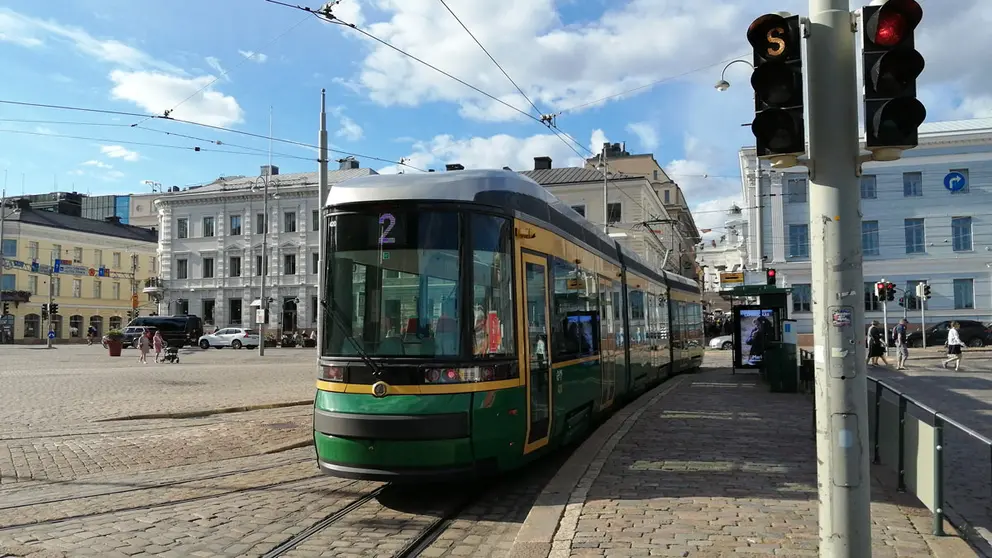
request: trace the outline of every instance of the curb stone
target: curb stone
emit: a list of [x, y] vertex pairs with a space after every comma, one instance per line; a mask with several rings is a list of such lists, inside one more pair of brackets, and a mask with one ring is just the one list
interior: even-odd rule
[[623, 438], [644, 411], [681, 384], [686, 376], [679, 376], [656, 387], [613, 415], [592, 434], [567, 461], [544, 488], [520, 528], [508, 555], [514, 558], [559, 558], [568, 556], [580, 513], [588, 492], [617, 443]]
[[136, 420], [155, 419], [167, 419], [200, 418], [220, 414], [224, 414], [255, 411], [260, 410], [275, 409], [296, 406], [312, 405], [314, 401], [313, 399], [295, 401], [222, 408], [205, 410], [167, 413], [132, 415], [93, 420], [92, 422], [106, 422]]

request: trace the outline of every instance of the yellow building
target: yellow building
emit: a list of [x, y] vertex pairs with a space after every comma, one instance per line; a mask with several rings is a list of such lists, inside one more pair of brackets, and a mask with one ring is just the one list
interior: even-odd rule
[[[114, 218], [101, 221], [33, 209], [22, 201], [19, 207], [6, 209], [3, 221], [2, 250], [3, 258], [0, 296], [9, 313], [0, 317], [0, 342], [44, 343], [49, 331], [54, 331], [56, 343], [83, 342], [91, 324], [101, 336], [109, 330], [126, 325], [129, 311], [132, 307], [132, 292], [138, 293], [139, 312], [144, 315], [154, 311], [154, 305], [141, 293], [145, 279], [157, 276], [157, 231], [121, 224]], [[51, 302], [57, 304], [58, 313], [51, 322], [42, 319], [43, 307]]]

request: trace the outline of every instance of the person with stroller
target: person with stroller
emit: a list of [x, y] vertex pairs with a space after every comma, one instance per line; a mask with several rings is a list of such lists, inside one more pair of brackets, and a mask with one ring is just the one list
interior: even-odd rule
[[867, 337], [868, 353], [866, 363], [871, 366], [879, 366], [878, 361], [880, 359], [884, 362], [885, 366], [889, 365], [886, 358], [886, 331], [877, 320], [873, 320], [868, 332]]

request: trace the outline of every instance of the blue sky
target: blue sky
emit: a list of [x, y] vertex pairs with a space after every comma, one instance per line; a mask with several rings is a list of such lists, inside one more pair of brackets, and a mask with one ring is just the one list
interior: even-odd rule
[[[550, 155], [558, 167], [578, 162], [578, 154], [542, 126], [350, 30], [262, 0], [173, 1], [166, 4], [120, 0], [74, 0], [53, 11], [48, 3], [8, 0], [0, 10], [0, 58], [5, 79], [0, 99], [155, 114], [171, 108], [179, 118], [266, 135], [271, 105], [274, 137], [316, 144], [320, 88], [327, 88], [331, 143], [339, 149], [439, 169], [447, 162], [459, 162], [470, 168], [510, 166], [520, 171], [531, 167], [533, 156]], [[691, 205], [706, 213], [729, 206], [739, 192], [737, 149], [754, 141], [748, 129], [739, 125], [752, 119], [748, 68], [738, 63], [726, 72], [733, 87], [723, 94], [712, 87], [726, 61], [750, 51], [743, 34], [752, 18], [774, 9], [805, 11], [805, 2], [783, 0], [773, 6], [740, 0], [634, 0], [619, 3], [540, 0], [447, 0], [451, 7], [544, 113], [558, 112], [557, 125], [585, 148], [597, 150], [602, 141], [626, 142], [629, 152], [651, 152], [684, 189]], [[23, 175], [26, 193], [73, 189], [96, 194], [149, 191], [144, 180], [179, 186], [206, 182], [222, 175], [254, 175], [267, 160], [267, 141], [181, 123], [137, 118], [0, 104], [0, 169], [6, 170], [8, 192], [20, 193]], [[333, 7], [335, 14], [530, 113], [536, 113], [437, 0], [347, 0]], [[992, 21], [992, 3], [979, 0], [929, 1], [917, 44], [929, 63], [922, 81], [930, 120], [992, 115], [991, 77], [965, 55], [940, 47], [952, 35], [970, 35], [976, 43], [968, 52], [987, 52], [992, 42], [984, 28]], [[315, 169], [315, 152], [304, 147], [276, 143], [274, 161], [284, 173]], [[657, 81], [663, 83], [575, 110], [567, 109]], [[360, 157], [362, 165], [389, 172], [396, 166]], [[713, 219], [696, 217], [702, 228]]]

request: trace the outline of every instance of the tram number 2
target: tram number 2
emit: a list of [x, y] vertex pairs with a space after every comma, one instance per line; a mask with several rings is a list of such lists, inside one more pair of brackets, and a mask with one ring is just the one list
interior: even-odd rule
[[379, 239], [379, 244], [382, 245], [395, 243], [396, 239], [390, 236], [389, 235], [396, 223], [396, 219], [391, 213], [384, 213], [380, 215], [378, 222], [380, 226], [386, 225], [385, 226]]
[[774, 27], [767, 32], [766, 36], [766, 40], [769, 45], [767, 52], [770, 57], [778, 57], [784, 54], [786, 47], [786, 41], [781, 36], [786, 33], [785, 29], [781, 27]]

